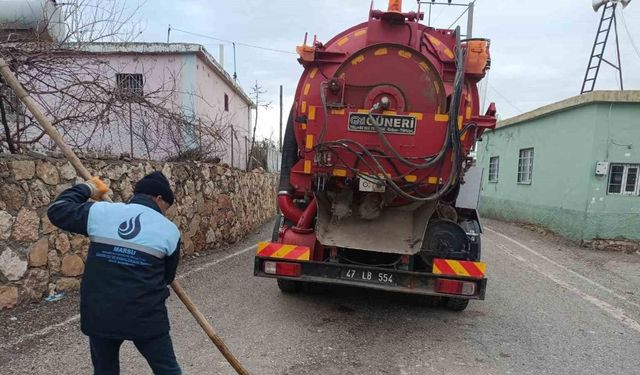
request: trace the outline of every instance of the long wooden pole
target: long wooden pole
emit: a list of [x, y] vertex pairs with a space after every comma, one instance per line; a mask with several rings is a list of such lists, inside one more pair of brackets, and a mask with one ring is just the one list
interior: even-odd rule
[[[6, 83], [16, 94], [33, 115], [44, 130], [60, 149], [65, 157], [73, 166], [81, 177], [88, 180], [92, 175], [77, 156], [73, 150], [65, 143], [62, 137], [41, 110], [38, 104], [34, 101], [15, 76], [4, 59], [0, 57], [0, 73]], [[223, 341], [215, 333], [211, 325], [190, 298], [178, 281], [174, 280], [171, 285], [173, 290], [208, 336], [229, 363], [236, 371], [239, 375], [248, 375], [248, 373], [229, 350]], [[105, 200], [112, 201], [109, 197], [105, 195]]]

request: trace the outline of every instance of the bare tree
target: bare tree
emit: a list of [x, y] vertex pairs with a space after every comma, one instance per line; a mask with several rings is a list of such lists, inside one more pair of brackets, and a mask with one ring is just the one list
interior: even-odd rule
[[[224, 115], [213, 118], [198, 117], [194, 114], [186, 116], [178, 98], [185, 93], [178, 90], [176, 72], [170, 74], [160, 86], [150, 89], [141, 83], [148, 75], [157, 74], [152, 67], [142, 67], [142, 74], [122, 75], [100, 54], [101, 42], [118, 42], [123, 48], [140, 34], [140, 28], [135, 16], [141, 6], [126, 7], [124, 1], [72, 0], [67, 2], [46, 20], [50, 32], [44, 33], [39, 30], [27, 35], [10, 32], [11, 27], [0, 25], [0, 55], [6, 60], [21, 82], [73, 148], [104, 153], [115, 151], [114, 145], [128, 138], [130, 155], [149, 157], [161, 153], [167, 157], [183, 155], [187, 152], [212, 157], [224, 150], [224, 137], [220, 136], [231, 123]], [[0, 80], [0, 119], [3, 129], [0, 139], [0, 149], [15, 153], [30, 149], [51, 149], [55, 147], [45, 136], [44, 131]], [[197, 93], [187, 93], [195, 98]]]

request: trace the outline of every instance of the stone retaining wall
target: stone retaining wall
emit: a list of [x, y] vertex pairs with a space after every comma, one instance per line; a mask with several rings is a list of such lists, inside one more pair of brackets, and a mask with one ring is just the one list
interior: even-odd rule
[[[74, 184], [82, 182], [71, 165], [62, 158], [38, 158], [12, 155], [0, 157], [0, 309], [12, 307], [19, 303], [39, 301], [51, 293], [78, 289], [88, 249], [88, 238], [56, 229], [46, 217], [46, 209], [59, 193]], [[144, 161], [102, 160], [82, 160], [89, 170], [104, 179], [113, 191], [115, 201], [126, 200], [131, 196], [135, 182], [151, 171], [160, 170], [169, 178], [176, 195], [176, 202], [167, 215], [179, 226], [182, 233], [181, 250], [183, 256], [201, 253], [225, 244], [235, 242], [271, 218], [275, 211], [276, 176], [261, 171], [245, 172], [218, 165], [199, 163], [160, 163]]]

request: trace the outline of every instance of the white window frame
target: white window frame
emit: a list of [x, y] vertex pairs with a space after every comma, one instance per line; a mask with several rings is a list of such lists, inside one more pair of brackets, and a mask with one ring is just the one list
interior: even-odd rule
[[[489, 158], [488, 178], [488, 182], [493, 183], [497, 183], [499, 180], [499, 163], [500, 159], [499, 156], [493, 156]], [[496, 172], [494, 173], [491, 172]]]
[[[607, 195], [640, 196], [640, 164], [611, 163], [609, 170], [609, 174], [607, 180]], [[613, 171], [615, 167], [623, 167], [623, 172], [622, 179], [620, 185], [620, 192], [612, 192], [611, 190]], [[636, 173], [635, 184], [632, 191], [627, 191], [629, 172], [630, 169], [635, 169]]]
[[[529, 148], [519, 149], [518, 169], [517, 174], [517, 183], [524, 185], [531, 185], [533, 178], [533, 166], [535, 153], [533, 147]], [[526, 166], [525, 163], [529, 163]]]

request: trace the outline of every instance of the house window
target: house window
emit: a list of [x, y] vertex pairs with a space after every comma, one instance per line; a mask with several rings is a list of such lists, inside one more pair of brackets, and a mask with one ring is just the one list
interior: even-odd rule
[[519, 156], [518, 171], [517, 182], [520, 184], [531, 184], [532, 182], [533, 161], [534, 155], [534, 148], [529, 148], [527, 149], [521, 149]]
[[608, 187], [608, 194], [635, 195], [640, 195], [640, 185], [639, 181], [640, 165], [636, 164], [611, 164]]
[[488, 178], [489, 182], [498, 182], [499, 170], [499, 158], [500, 157], [496, 156], [490, 158], [489, 167], [489, 174]]
[[142, 74], [131, 74], [118, 73], [116, 76], [116, 81], [117, 89], [120, 94], [124, 96], [133, 97], [139, 97], [143, 96], [143, 92], [144, 80]]
[[229, 97], [225, 92], [224, 97], [224, 105], [225, 111], [229, 111]]

